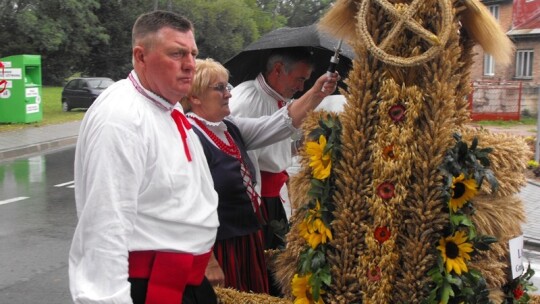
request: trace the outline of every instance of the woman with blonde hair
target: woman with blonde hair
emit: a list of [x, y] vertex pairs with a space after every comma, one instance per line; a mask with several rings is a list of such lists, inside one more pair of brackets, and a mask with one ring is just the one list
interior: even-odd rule
[[255, 173], [251, 162], [247, 154], [248, 150], [259, 148], [290, 137], [297, 130], [308, 111], [313, 110], [326, 96], [335, 91], [339, 76], [336, 72], [330, 76], [322, 75], [310, 90], [299, 99], [284, 107], [273, 115], [256, 118], [231, 117], [228, 103], [232, 87], [228, 84], [229, 74], [225, 67], [212, 59], [197, 59], [192, 88], [187, 100], [191, 109], [187, 114], [189, 120], [202, 143], [214, 182], [214, 187], [219, 196], [218, 215], [220, 223], [211, 261], [205, 274], [213, 284], [258, 293], [268, 293], [267, 269], [264, 254], [264, 244], [261, 232], [261, 224], [265, 221], [264, 210], [259, 210], [260, 198], [255, 191]]

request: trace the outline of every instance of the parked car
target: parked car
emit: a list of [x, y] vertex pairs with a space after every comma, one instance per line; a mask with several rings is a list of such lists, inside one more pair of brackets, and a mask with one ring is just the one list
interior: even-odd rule
[[61, 96], [62, 110], [66, 112], [76, 108], [89, 108], [100, 93], [114, 83], [113, 79], [102, 77], [90, 77], [88, 78], [75, 78], [69, 81], [64, 87]]

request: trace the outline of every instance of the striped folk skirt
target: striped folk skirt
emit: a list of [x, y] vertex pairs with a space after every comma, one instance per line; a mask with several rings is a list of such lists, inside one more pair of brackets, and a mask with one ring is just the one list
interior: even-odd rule
[[268, 293], [269, 291], [267, 268], [264, 252], [264, 245], [259, 231], [251, 234], [222, 240], [217, 240], [214, 247], [214, 254], [224, 273], [225, 279], [225, 287], [230, 287], [245, 292]]

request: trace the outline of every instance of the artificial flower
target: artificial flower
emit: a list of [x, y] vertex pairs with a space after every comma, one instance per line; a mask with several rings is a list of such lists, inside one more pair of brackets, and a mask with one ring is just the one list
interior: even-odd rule
[[393, 184], [389, 182], [384, 182], [377, 187], [377, 193], [381, 198], [386, 200], [391, 198], [394, 196], [394, 192], [395, 188]]
[[467, 241], [467, 237], [465, 236], [465, 232], [461, 231], [457, 231], [454, 235], [449, 236], [445, 238], [441, 238], [439, 242], [439, 246], [437, 248], [441, 253], [444, 263], [446, 267], [446, 272], [450, 273], [453, 269], [459, 276], [463, 272], [468, 272], [467, 266], [465, 262], [470, 260], [469, 253], [473, 251], [473, 245]]
[[309, 156], [310, 154], [310, 161], [309, 166], [313, 168], [313, 177], [320, 180], [327, 178], [330, 174], [332, 162], [331, 161], [331, 151], [324, 152], [325, 147], [327, 142], [325, 136], [321, 135], [319, 138], [318, 142], [312, 141], [306, 143], [306, 151]]
[[390, 146], [386, 146], [383, 150], [383, 158], [386, 160], [395, 159], [394, 146], [392, 145], [388, 145]]
[[466, 202], [476, 195], [477, 191], [477, 185], [475, 179], [466, 179], [462, 172], [457, 178], [453, 176], [453, 180], [452, 184], [451, 189], [452, 196], [449, 203], [451, 208], [455, 213], [459, 209], [463, 207]]
[[388, 113], [391, 118], [394, 122], [400, 122], [404, 120], [405, 118], [405, 113], [406, 107], [401, 104], [396, 104], [398, 105], [394, 105], [389, 109]]
[[518, 300], [524, 295], [524, 291], [521, 285], [518, 285], [513, 291], [514, 298], [517, 300]]
[[390, 238], [391, 234], [390, 230], [386, 227], [377, 227], [374, 232], [374, 236], [377, 241], [381, 244], [383, 243]]
[[368, 280], [373, 282], [378, 281], [381, 279], [381, 271], [379, 267], [377, 266], [372, 267], [374, 268], [369, 269], [367, 273], [368, 279]]

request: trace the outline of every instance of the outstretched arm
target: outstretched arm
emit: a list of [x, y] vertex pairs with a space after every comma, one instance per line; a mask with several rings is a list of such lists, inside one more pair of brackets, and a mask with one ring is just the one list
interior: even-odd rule
[[292, 119], [292, 123], [294, 127], [299, 128], [308, 111], [315, 109], [323, 99], [333, 93], [336, 89], [338, 81], [340, 77], [337, 72], [327, 76], [326, 74], [319, 77], [313, 86], [297, 100], [296, 100], [288, 106], [289, 115]]

